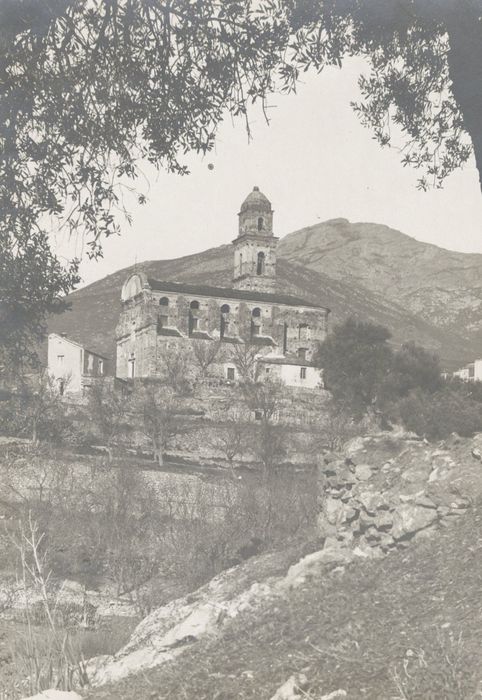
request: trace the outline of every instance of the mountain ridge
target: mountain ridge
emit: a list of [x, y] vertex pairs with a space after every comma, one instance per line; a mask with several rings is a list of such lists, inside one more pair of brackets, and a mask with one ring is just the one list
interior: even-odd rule
[[[424, 243], [385, 225], [361, 222], [352, 223], [342, 217], [299, 229], [279, 239], [277, 277], [279, 292], [297, 295], [332, 309], [332, 323], [337, 323], [352, 315], [385, 325], [392, 331], [394, 344], [413, 339], [439, 354], [445, 367], [454, 368], [480, 353], [482, 346], [482, 254], [450, 251], [432, 244]], [[225, 244], [201, 252], [167, 260], [150, 260], [120, 269], [70, 294], [68, 298], [72, 310], [49, 320], [49, 332], [64, 332], [88, 347], [113, 357], [115, 353], [114, 330], [121, 307], [120, 292], [124, 280], [135, 270], [142, 270], [149, 276], [160, 280], [199, 283], [230, 287], [232, 277], [232, 246]]]

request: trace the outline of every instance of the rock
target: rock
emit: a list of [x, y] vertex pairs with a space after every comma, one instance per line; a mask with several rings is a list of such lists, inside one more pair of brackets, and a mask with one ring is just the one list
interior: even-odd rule
[[305, 675], [301, 673], [291, 676], [286, 682], [277, 689], [276, 693], [272, 696], [271, 700], [298, 700], [306, 696], [305, 690], [308, 688], [308, 681]]
[[374, 521], [374, 525], [376, 529], [383, 532], [387, 532], [392, 528], [393, 524], [393, 516], [390, 512], [386, 511], [378, 514]]
[[471, 454], [473, 458], [479, 461], [481, 461], [482, 459], [482, 454], [480, 450], [476, 448], [474, 448], [471, 450]]
[[438, 507], [437, 506], [434, 502], [434, 501], [424, 494], [423, 495], [417, 496], [415, 499], [415, 504], [422, 507], [431, 509], [435, 509]]
[[346, 698], [347, 697], [347, 693], [346, 691], [342, 689], [338, 689], [328, 694], [321, 696], [320, 700], [338, 700], [342, 698]]
[[82, 700], [82, 697], [78, 694], [74, 692], [70, 691], [63, 691], [54, 689], [50, 689], [24, 699], [25, 700]]
[[308, 555], [303, 558], [298, 562], [290, 567], [285, 578], [285, 584], [289, 586], [295, 586], [300, 585], [308, 579], [319, 575], [324, 571], [331, 570], [340, 565], [349, 563], [353, 557], [352, 551], [339, 545], [341, 544], [333, 538], [327, 538], [328, 542], [328, 547]]
[[410, 483], [424, 483], [428, 480], [431, 469], [429, 465], [420, 464], [410, 467], [402, 472], [401, 477], [406, 481]]
[[374, 516], [378, 510], [386, 510], [390, 507], [386, 499], [382, 494], [378, 492], [369, 491], [365, 491], [358, 494], [358, 500], [362, 505], [368, 515]]
[[370, 479], [372, 475], [372, 469], [370, 465], [366, 464], [360, 464], [355, 467], [355, 477], [360, 481], [366, 481]]
[[332, 497], [327, 497], [323, 505], [323, 511], [327, 520], [330, 524], [335, 525], [342, 521], [343, 511], [345, 507], [343, 503], [339, 500]]
[[414, 504], [407, 503], [399, 506], [393, 513], [393, 525], [391, 533], [395, 540], [399, 540], [407, 536], [409, 536], [433, 524], [438, 519], [438, 514], [436, 510], [418, 506]]
[[350, 439], [345, 446], [345, 452], [346, 456], [352, 458], [355, 453], [358, 452], [364, 448], [364, 439], [360, 436]]
[[470, 506], [470, 502], [468, 500], [461, 498], [457, 498], [457, 499], [451, 502], [450, 504], [450, 508], [453, 509], [462, 509], [460, 510], [466, 509]]

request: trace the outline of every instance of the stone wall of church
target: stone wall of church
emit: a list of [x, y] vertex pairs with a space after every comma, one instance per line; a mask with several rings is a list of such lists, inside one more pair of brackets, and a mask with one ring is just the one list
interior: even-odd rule
[[159, 365], [165, 348], [178, 342], [188, 343], [192, 340], [210, 342], [218, 340], [250, 342], [259, 345], [260, 350], [271, 351], [281, 354], [297, 355], [310, 362], [319, 342], [326, 336], [326, 311], [302, 307], [199, 296], [195, 298], [179, 293], [144, 290], [134, 298], [124, 302], [117, 330], [117, 377], [129, 378], [133, 363], [135, 376], [154, 376], [159, 373]]

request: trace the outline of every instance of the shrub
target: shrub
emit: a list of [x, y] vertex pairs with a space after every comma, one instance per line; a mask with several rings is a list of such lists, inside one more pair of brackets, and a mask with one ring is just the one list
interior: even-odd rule
[[405, 428], [429, 439], [442, 439], [455, 432], [462, 436], [472, 436], [475, 432], [482, 431], [482, 405], [456, 390], [448, 388], [430, 394], [426, 394], [419, 390], [413, 391], [406, 397], [393, 404], [388, 411], [388, 416], [392, 419], [401, 421]]

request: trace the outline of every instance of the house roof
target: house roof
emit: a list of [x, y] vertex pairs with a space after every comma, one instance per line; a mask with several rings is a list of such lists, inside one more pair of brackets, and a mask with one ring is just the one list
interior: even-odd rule
[[192, 296], [208, 296], [225, 299], [242, 300], [264, 303], [279, 304], [291, 306], [305, 307], [329, 311], [327, 308], [322, 306], [295, 296], [279, 293], [267, 293], [218, 287], [200, 284], [190, 284], [167, 281], [162, 281], [149, 278], [148, 283], [151, 289], [158, 291], [183, 293]]
[[105, 360], [110, 361], [110, 358], [96, 351], [86, 347], [80, 343], [71, 339], [65, 335], [60, 334], [52, 332], [48, 335], [49, 339], [54, 336], [60, 339], [78, 347], [82, 349], [90, 354], [98, 357]]
[[257, 358], [259, 362], [267, 364], [280, 365], [290, 365], [308, 367], [316, 367], [315, 363], [312, 361], [302, 359], [295, 356], [276, 356], [264, 355]]

